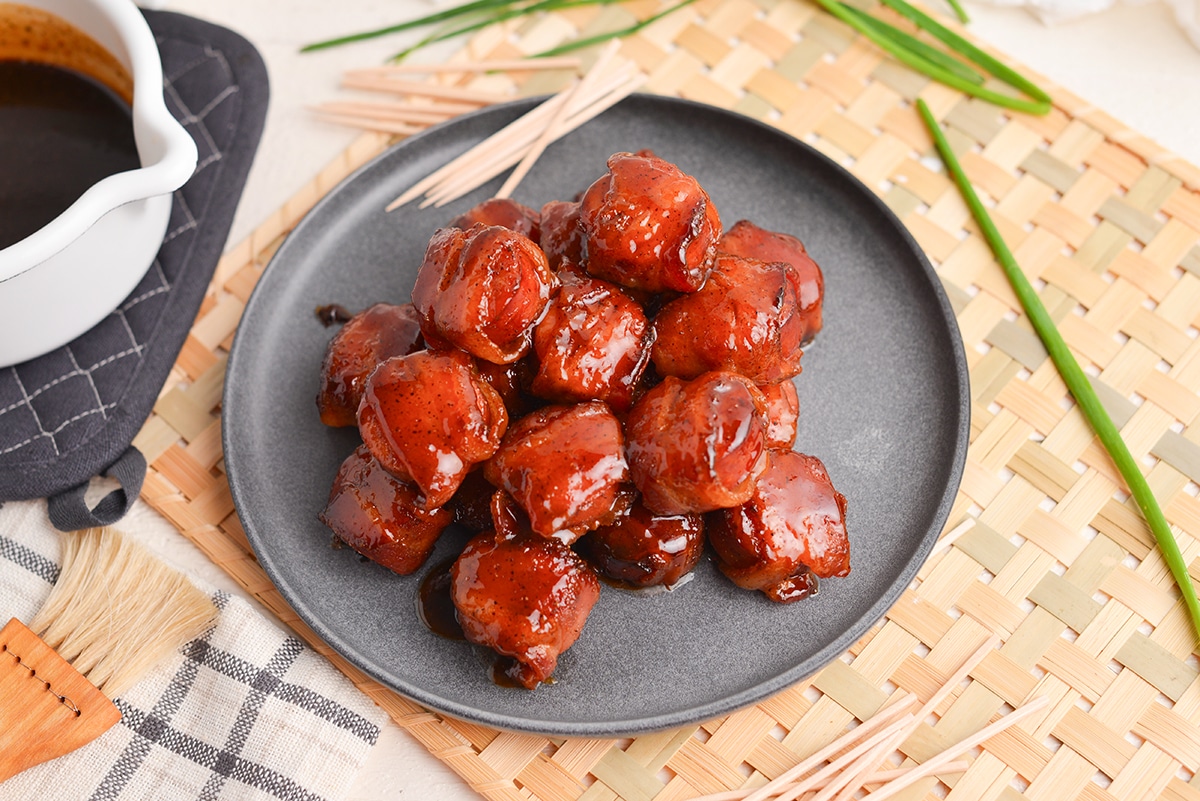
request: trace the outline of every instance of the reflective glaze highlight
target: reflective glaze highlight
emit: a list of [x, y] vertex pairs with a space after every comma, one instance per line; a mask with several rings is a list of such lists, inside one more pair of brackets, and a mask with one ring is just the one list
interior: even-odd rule
[[754, 481], [766, 467], [766, 402], [761, 392], [748, 378], [729, 372], [709, 372], [690, 382], [669, 376], [635, 403], [626, 422], [627, 452], [633, 481], [643, 495], [643, 504], [658, 514], [700, 513], [745, 503], [754, 491]]
[[795, 385], [790, 379], [778, 383], [760, 387], [767, 404], [767, 417], [766, 444], [768, 449], [783, 450], [792, 450], [796, 440], [799, 409], [799, 400]]
[[358, 413], [359, 430], [367, 447], [387, 470], [403, 480], [413, 481], [424, 495], [422, 507], [430, 509], [442, 506], [450, 499], [472, 465], [489, 458], [498, 448], [509, 422], [501, 396], [477, 374], [469, 356], [459, 351], [423, 351], [385, 361], [370, 375]]
[[632, 499], [628, 485], [629, 469], [624, 456], [620, 423], [604, 403], [596, 401], [572, 406], [549, 406], [534, 412], [515, 423], [510, 429], [497, 453], [484, 467], [485, 476], [493, 485], [505, 490], [528, 516], [532, 530], [541, 536], [558, 538], [569, 544], [589, 529], [608, 522], [627, 508]]
[[629, 513], [610, 525], [602, 526], [584, 536], [577, 545], [577, 549], [601, 575], [616, 582], [633, 587], [673, 586], [694, 568], [702, 555], [705, 543], [703, 518], [699, 515], [655, 515], [639, 503], [635, 503]]
[[475, 225], [468, 230], [445, 228], [437, 230], [431, 239], [412, 291], [412, 300], [421, 317], [421, 328], [428, 340], [440, 339], [481, 359], [499, 364], [513, 363], [528, 351], [533, 327], [541, 318], [557, 281], [538, 245], [524, 235], [499, 226]]
[[719, 215], [706, 192], [677, 166], [647, 153], [617, 153], [607, 160], [609, 171], [588, 188], [581, 202], [581, 219], [586, 241], [586, 265], [588, 273], [621, 285], [653, 291], [694, 292], [703, 285], [721, 228]]
[[499, 226], [522, 234], [537, 243], [540, 237], [540, 213], [509, 198], [491, 198], [473, 207], [449, 222], [447, 226], [466, 230], [477, 224], [488, 226]]
[[321, 420], [326, 425], [340, 427], [357, 425], [357, 411], [368, 376], [383, 360], [412, 353], [423, 348], [418, 316], [412, 304], [395, 305], [378, 303], [352, 316], [330, 341], [322, 362], [320, 384], [316, 402]]
[[602, 400], [618, 412], [628, 410], [650, 357], [654, 334], [641, 307], [614, 284], [587, 276], [576, 268], [568, 266], [559, 271], [560, 288], [550, 302], [546, 315], [534, 330], [533, 344], [538, 363], [537, 373], [532, 382], [532, 392], [539, 397], [558, 402]]
[[600, 582], [586, 562], [563, 543], [525, 532], [506, 537], [491, 529], [473, 538], [451, 568], [451, 594], [465, 638], [517, 661], [508, 675], [522, 686], [532, 689], [553, 675], [559, 655], [576, 641], [600, 593]]
[[823, 274], [800, 240], [793, 236], [764, 229], [746, 220], [740, 220], [721, 237], [717, 244], [717, 251], [768, 262], [782, 262], [793, 266], [797, 277], [799, 308], [797, 315], [803, 323], [804, 333], [801, 338], [801, 344], [808, 344], [821, 329], [824, 288]]
[[712, 514], [708, 522], [709, 540], [718, 556], [720, 569], [735, 583], [744, 588], [761, 590], [777, 601], [797, 600], [788, 596], [797, 592], [797, 586], [812, 583], [804, 574], [809, 571], [819, 578], [844, 577], [850, 572], [849, 543], [845, 525], [846, 499], [835, 490], [820, 459], [791, 451], [771, 451], [769, 467], [759, 480], [749, 501], [743, 505]]
[[452, 522], [452, 513], [442, 509], [426, 510], [421, 507], [417, 490], [391, 476], [372, 456], [364, 444], [358, 447], [341, 465], [335, 478], [327, 505], [318, 516], [340, 540], [360, 554], [399, 574], [411, 574], [424, 563], [443, 529]]

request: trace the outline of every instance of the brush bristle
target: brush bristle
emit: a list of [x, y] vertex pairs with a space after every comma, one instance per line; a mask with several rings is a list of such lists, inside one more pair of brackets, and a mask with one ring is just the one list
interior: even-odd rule
[[118, 696], [136, 682], [161, 659], [204, 632], [214, 622], [217, 611], [209, 598], [183, 575], [159, 560], [142, 546], [108, 527], [71, 533], [63, 538], [62, 568], [58, 580], [30, 628], [110, 698]]

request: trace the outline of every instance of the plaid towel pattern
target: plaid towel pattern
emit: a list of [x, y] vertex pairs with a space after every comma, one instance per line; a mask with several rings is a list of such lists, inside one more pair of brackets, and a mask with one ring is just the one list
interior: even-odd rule
[[[276, 799], [313, 801], [345, 797], [358, 770], [378, 736], [385, 715], [324, 659], [261, 617], [249, 604], [224, 592], [212, 594], [221, 612], [216, 626], [156, 668], [125, 695], [114, 700], [124, 716], [121, 722], [94, 742], [77, 751], [19, 774], [0, 786], [0, 801], [74, 800]], [[42, 502], [6, 503], [0, 514], [0, 624], [13, 616], [28, 622], [45, 601], [58, 574], [59, 536], [48, 523]]]

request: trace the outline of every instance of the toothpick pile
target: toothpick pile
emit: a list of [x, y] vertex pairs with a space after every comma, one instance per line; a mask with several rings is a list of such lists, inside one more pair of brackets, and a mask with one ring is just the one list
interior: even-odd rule
[[344, 88], [399, 96], [395, 101], [339, 101], [323, 103], [311, 109], [327, 121], [364, 129], [409, 136], [458, 115], [496, 103], [512, 100], [511, 96], [413, 80], [415, 75], [467, 75], [506, 71], [575, 70], [581, 65], [579, 59], [570, 57], [530, 59], [505, 59], [425, 65], [405, 64], [356, 69], [344, 73], [342, 83]]
[[893, 796], [923, 778], [964, 772], [971, 763], [957, 758], [1046, 706], [1049, 700], [1039, 697], [1025, 704], [921, 764], [897, 768], [879, 766], [915, 732], [917, 728], [997, 645], [1000, 640], [993, 636], [976, 650], [927, 702], [914, 712], [917, 697], [899, 692], [887, 707], [766, 784], [756, 788], [745, 788], [703, 796], [694, 801], [794, 801], [802, 798], [808, 801], [846, 801], [864, 792], [870, 801], [880, 801]]
[[385, 208], [389, 212], [423, 195], [422, 208], [432, 205], [440, 207], [466, 194], [512, 166], [518, 165], [495, 196], [506, 198], [549, 144], [596, 116], [639, 88], [647, 79], [632, 62], [617, 59], [618, 42], [614, 39], [604, 50], [593, 66], [583, 77], [413, 186]]
[[[561, 91], [408, 190], [387, 207], [388, 212], [425, 194], [421, 207], [445, 205], [480, 186], [510, 167], [516, 166], [495, 197], [508, 197], [548, 145], [607, 109], [642, 86], [647, 78], [632, 62], [616, 57], [621, 44], [615, 39], [608, 44], [588, 72]], [[400, 95], [401, 100], [382, 102], [342, 101], [323, 104], [312, 109], [328, 121], [392, 134], [411, 135], [464, 113], [514, 98], [467, 88], [409, 80], [416, 73], [436, 74], [559, 69], [577, 69], [581, 62], [573, 57], [496, 60], [436, 65], [398, 65], [348, 71], [343, 77], [343, 87]]]

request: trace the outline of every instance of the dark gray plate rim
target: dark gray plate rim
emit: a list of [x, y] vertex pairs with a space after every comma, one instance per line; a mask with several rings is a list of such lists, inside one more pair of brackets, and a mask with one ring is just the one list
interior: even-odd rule
[[[946, 385], [938, 390], [945, 399], [938, 424], [944, 436], [934, 457], [941, 461], [936, 485], [924, 487], [927, 526], [917, 532], [887, 584], [871, 590], [876, 596], [863, 613], [798, 663], [741, 690], [664, 712], [645, 713], [635, 707], [618, 714], [575, 720], [558, 715], [541, 720], [536, 711], [518, 710], [500, 694], [496, 703], [464, 703], [452, 693], [433, 690], [375, 659], [350, 642], [344, 626], [332, 625], [312, 606], [306, 585], [287, 579], [289, 552], [267, 533], [291, 511], [263, 505], [256, 496], [252, 445], [264, 406], [260, 376], [247, 374], [264, 352], [280, 345], [268, 341], [262, 331], [279, 312], [277, 299], [290, 272], [341, 213], [338, 199], [398, 168], [410, 154], [436, 149], [438, 141], [466, 128], [468, 145], [532, 107], [536, 99], [499, 105], [468, 114], [404, 140], [353, 173], [314, 206], [274, 255], [248, 302], [231, 349], [224, 388], [222, 431], [226, 467], [233, 500], [249, 541], [262, 567], [294, 611], [324, 642], [372, 678], [410, 698], [449, 715], [501, 729], [570, 737], [608, 737], [632, 735], [697, 723], [749, 706], [811, 675], [843, 653], [886, 613], [913, 579], [946, 522], [962, 476], [968, 442], [970, 401], [966, 360], [954, 313], [935, 273], [919, 246], [889, 208], [845, 169], [816, 150], [773, 127], [726, 110], [675, 98], [636, 94], [587, 125], [603, 127], [611, 118], [641, 120], [656, 117], [687, 122], [700, 130], [711, 124], [736, 131], [740, 140], [764, 142], [796, 155], [852, 202], [870, 210], [871, 222], [863, 236], [899, 244], [907, 275], [930, 300], [920, 324], [938, 340]], [[462, 201], [463, 208], [491, 195], [495, 181]], [[571, 147], [571, 136], [548, 150], [544, 161]]]

